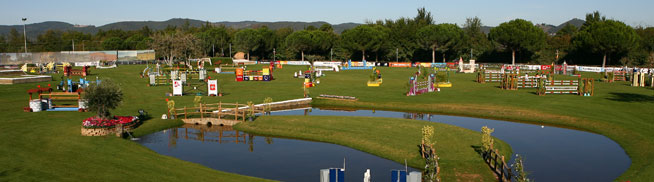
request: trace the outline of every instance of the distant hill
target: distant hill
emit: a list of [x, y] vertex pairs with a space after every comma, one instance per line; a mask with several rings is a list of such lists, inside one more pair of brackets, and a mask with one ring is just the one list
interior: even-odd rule
[[555, 33], [559, 31], [561, 29], [567, 24], [571, 24], [578, 28], [580, 28], [585, 22], [585, 20], [582, 20], [580, 19], [575, 18], [561, 24], [553, 29], [552, 31]]
[[168, 25], [173, 26], [180, 27], [184, 25], [188, 21], [190, 27], [199, 27], [205, 24], [207, 22], [198, 20], [190, 19], [175, 18], [170, 20], [162, 21], [125, 21], [112, 23], [108, 24], [98, 27], [98, 29], [107, 30], [118, 29], [127, 31], [138, 30], [147, 25], [151, 30], [158, 30], [165, 29]]
[[[111, 23], [97, 27], [92, 25], [88, 26], [77, 26], [66, 22], [50, 21], [25, 25], [28, 38], [33, 39], [51, 29], [54, 30], [66, 31], [71, 30], [87, 33], [95, 33], [100, 29], [104, 30], [119, 29], [127, 31], [134, 30], [138, 30], [147, 25], [151, 30], [160, 30], [165, 28], [170, 25], [180, 27], [184, 25], [188, 21], [190, 27], [199, 27], [205, 24], [205, 21], [190, 19], [176, 18], [164, 21], [126, 21]], [[309, 26], [319, 27], [328, 22], [293, 22], [289, 21], [271, 22], [244, 21], [234, 22], [222, 21], [224, 22], [210, 22], [214, 25], [224, 25], [228, 27], [239, 29], [244, 28], [254, 28], [264, 26], [266, 26], [274, 30], [286, 27], [290, 27], [295, 30], [299, 30]], [[0, 25], [0, 35], [7, 36], [13, 27], [22, 34], [23, 26], [21, 25]], [[354, 23], [333, 24], [332, 27], [336, 33], [340, 33], [345, 30], [358, 26], [360, 24]]]
[[[536, 26], [540, 27], [545, 32], [551, 35], [553, 35], [561, 29], [567, 24], [569, 23], [577, 27], [578, 28], [582, 26], [585, 22], [586, 21], [576, 18], [574, 18], [561, 24], [557, 26], [556, 26], [549, 24], [542, 23], [540, 24], [536, 24]], [[491, 31], [489, 30], [495, 27], [486, 26], [482, 26], [481, 28], [482, 32], [486, 33], [487, 34]]]
[[[119, 29], [128, 31], [133, 30], [138, 30], [147, 25], [151, 30], [160, 30], [170, 26], [182, 27], [187, 21], [191, 27], [199, 27], [205, 24], [206, 21], [178, 18], [174, 18], [166, 21], [126, 21], [111, 23], [97, 27], [92, 25], [86, 26], [79, 26], [64, 22], [54, 21], [50, 21], [38, 23], [27, 24], [26, 28], [27, 34], [30, 39], [35, 39], [38, 35], [43, 33], [50, 29], [64, 31], [72, 30], [87, 33], [96, 33], [99, 29], [104, 30]], [[323, 21], [311, 22], [283, 21], [273, 22], [244, 21], [236, 22], [223, 21], [221, 22], [209, 22], [214, 25], [222, 25], [236, 29], [249, 28], [255, 28], [265, 26], [274, 30], [286, 27], [290, 27], [297, 31], [309, 26], [319, 27], [323, 24], [328, 23]], [[569, 23], [579, 27], [586, 21], [575, 18], [556, 26], [547, 24], [535, 24], [549, 34], [554, 34], [564, 26]], [[23, 25], [0, 25], [0, 35], [7, 36], [13, 27], [22, 34]], [[358, 23], [344, 23], [331, 25], [336, 33], [340, 33], [347, 29], [350, 29], [359, 25]], [[488, 26], [484, 26], [480, 29], [487, 35], [492, 27]]]

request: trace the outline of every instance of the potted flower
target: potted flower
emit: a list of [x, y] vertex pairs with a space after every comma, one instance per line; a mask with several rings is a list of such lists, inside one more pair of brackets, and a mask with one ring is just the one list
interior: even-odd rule
[[92, 84], [86, 88], [82, 99], [85, 100], [87, 111], [96, 112], [96, 116], [85, 119], [82, 123], [82, 134], [86, 136], [99, 136], [106, 135], [118, 130], [118, 133], [122, 134], [123, 129], [135, 126], [138, 121], [138, 117], [134, 116], [113, 116], [110, 112], [111, 109], [115, 109], [121, 102], [123, 98], [123, 93], [119, 86], [108, 80], [101, 83], [103, 84]]

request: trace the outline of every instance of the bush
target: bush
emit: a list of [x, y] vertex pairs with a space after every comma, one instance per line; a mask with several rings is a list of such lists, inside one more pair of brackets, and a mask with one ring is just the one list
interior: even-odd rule
[[119, 86], [113, 82], [109, 80], [105, 80], [100, 84], [93, 84], [86, 88], [83, 99], [86, 101], [86, 105], [89, 111], [96, 112], [98, 117], [105, 119], [111, 118], [111, 114], [109, 111], [116, 108], [119, 105], [123, 98], [123, 93]]

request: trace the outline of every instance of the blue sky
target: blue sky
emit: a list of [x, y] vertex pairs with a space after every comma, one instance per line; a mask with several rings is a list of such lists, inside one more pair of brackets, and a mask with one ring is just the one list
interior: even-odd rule
[[651, 10], [654, 5], [654, 0], [550, 0], [546, 1], [528, 0], [397, 0], [333, 0], [329, 1], [289, 0], [255, 0], [231, 1], [188, 0], [184, 1], [162, 0], [62, 0], [53, 1], [19, 0], [0, 0], [0, 25], [13, 25], [22, 24], [21, 17], [28, 17], [27, 24], [48, 21], [60, 21], [76, 24], [88, 24], [98, 26], [119, 21], [137, 21], [146, 20], [161, 21], [173, 18], [188, 18], [214, 22], [219, 21], [242, 21], [246, 20], [263, 21], [324, 21], [334, 24], [350, 22], [362, 23], [367, 20], [390, 19], [415, 16], [417, 8], [424, 7], [433, 14], [437, 23], [452, 23], [463, 24], [467, 17], [479, 16], [484, 25], [494, 26], [516, 18], [522, 18], [537, 23], [544, 23], [557, 25], [572, 18], [584, 19], [586, 13], [598, 10], [608, 18], [619, 20], [633, 26], [654, 26], [654, 14]]

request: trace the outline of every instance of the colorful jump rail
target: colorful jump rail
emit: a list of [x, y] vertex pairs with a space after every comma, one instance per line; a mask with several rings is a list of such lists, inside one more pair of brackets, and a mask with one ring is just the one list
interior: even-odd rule
[[539, 82], [541, 78], [547, 78], [543, 76], [527, 76], [529, 75], [522, 76], [518, 76], [518, 74], [504, 74], [500, 83], [501, 88], [507, 90], [516, 90], [520, 88], [538, 88], [539, 86]]
[[538, 89], [538, 95], [555, 94], [576, 94], [582, 96], [594, 96], [594, 80], [590, 78], [582, 78], [578, 80], [547, 80], [541, 79], [540, 85]]
[[409, 93], [408, 91], [407, 96], [412, 96], [419, 95], [423, 93], [433, 92], [435, 91], [434, 82], [434, 74], [429, 75], [427, 80], [425, 81], [417, 81], [419, 75], [417, 73], [415, 76], [411, 77], [409, 82], [410, 84]]

